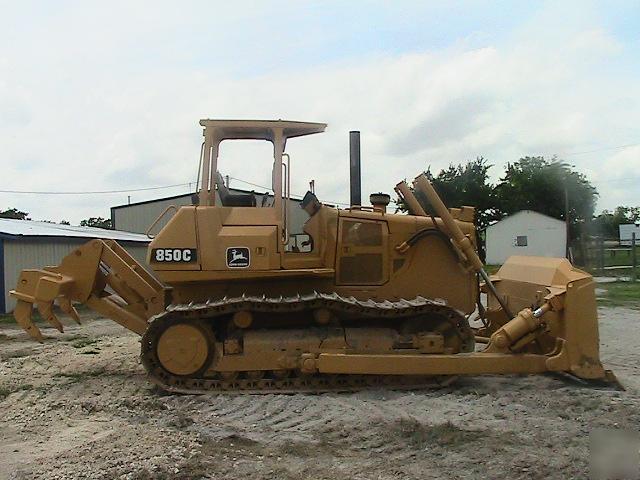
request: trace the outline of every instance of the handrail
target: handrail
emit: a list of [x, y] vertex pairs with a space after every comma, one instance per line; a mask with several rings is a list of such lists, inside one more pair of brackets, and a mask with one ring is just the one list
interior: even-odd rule
[[284, 195], [283, 196], [284, 203], [283, 208], [284, 220], [282, 242], [286, 246], [289, 242], [289, 234], [290, 206], [290, 155], [283, 152], [281, 157], [286, 157], [287, 161], [286, 164], [282, 161], [282, 166], [284, 167], [285, 175]]
[[350, 211], [365, 211], [378, 212], [383, 214], [385, 213], [383, 209], [379, 207], [373, 206], [366, 206], [358, 205], [356, 206], [351, 206], [345, 209], [345, 210]]
[[164, 210], [148, 228], [145, 233], [147, 237], [151, 239], [155, 238], [155, 235], [151, 235], [150, 233], [151, 231], [156, 225], [166, 214], [169, 210], [174, 209], [178, 212], [178, 207], [175, 205], [170, 205]]

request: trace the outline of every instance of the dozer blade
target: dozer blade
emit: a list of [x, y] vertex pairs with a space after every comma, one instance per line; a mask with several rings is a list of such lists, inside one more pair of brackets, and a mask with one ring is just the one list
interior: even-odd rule
[[585, 381], [620, 386], [613, 372], [604, 369], [599, 356], [599, 339], [595, 282], [589, 274], [574, 267], [565, 259], [538, 257], [511, 256], [493, 278], [499, 293], [518, 314], [510, 321], [496, 302], [489, 296], [488, 317], [491, 325], [479, 334], [492, 339], [484, 352], [518, 354], [533, 353], [547, 355], [546, 365], [547, 371], [567, 373]]

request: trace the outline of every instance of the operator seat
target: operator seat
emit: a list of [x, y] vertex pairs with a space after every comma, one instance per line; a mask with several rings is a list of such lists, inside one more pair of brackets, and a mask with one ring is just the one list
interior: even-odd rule
[[215, 181], [217, 189], [222, 205], [226, 207], [257, 207], [256, 198], [253, 193], [243, 194], [231, 194], [228, 187], [224, 183], [223, 177], [220, 172], [216, 172], [216, 179]]
[[309, 216], [312, 217], [320, 210], [322, 204], [319, 201], [316, 195], [312, 191], [307, 191], [300, 204], [300, 208], [306, 211]]

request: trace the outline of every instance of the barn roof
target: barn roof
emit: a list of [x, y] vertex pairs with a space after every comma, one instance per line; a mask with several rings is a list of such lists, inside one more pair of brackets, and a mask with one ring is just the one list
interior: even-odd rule
[[0, 236], [7, 238], [34, 237], [42, 238], [47, 237], [85, 238], [90, 239], [98, 238], [103, 239], [111, 239], [121, 241], [148, 243], [151, 240], [145, 235], [121, 231], [90, 227], [64, 225], [46, 222], [9, 219], [0, 219]]
[[557, 222], [562, 224], [566, 223], [564, 221], [536, 211], [532, 210], [521, 210], [510, 215], [506, 216], [499, 220], [486, 227], [485, 230], [486, 230], [507, 220], [509, 220], [517, 216], [523, 215], [533, 215]]
[[[160, 202], [177, 199], [190, 198], [197, 194], [197, 192], [191, 192], [193, 193], [188, 193], [170, 196], [154, 198], [152, 199], [111, 206], [111, 210], [119, 209]], [[234, 194], [238, 193], [243, 194], [248, 194], [253, 193], [257, 195], [267, 195], [273, 198], [273, 194], [267, 191], [250, 190], [231, 187], [229, 189], [230, 193]], [[302, 202], [302, 199], [294, 195], [289, 198], [294, 201]], [[256, 188], [261, 188], [265, 190], [269, 188], [257, 185]]]

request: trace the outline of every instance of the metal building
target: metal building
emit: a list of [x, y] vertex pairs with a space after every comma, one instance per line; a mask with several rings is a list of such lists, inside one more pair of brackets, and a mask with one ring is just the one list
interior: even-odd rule
[[99, 238], [116, 240], [133, 256], [144, 265], [146, 264], [146, 253], [149, 240], [146, 236], [132, 233], [96, 228], [72, 226], [33, 221], [6, 219], [0, 219], [0, 313], [6, 313], [12, 311], [15, 306], [15, 299], [9, 295], [8, 291], [14, 288], [21, 270], [29, 268], [42, 268], [49, 265], [56, 265], [75, 248], [85, 243], [91, 239]]
[[[192, 198], [194, 194], [185, 194], [174, 196], [127, 204], [111, 207], [111, 219], [113, 228], [123, 231], [145, 234], [155, 221], [165, 212], [166, 213], [153, 227], [150, 233], [157, 233], [168, 221], [171, 217], [173, 212], [172, 206], [178, 207], [193, 204]], [[290, 234], [302, 233], [304, 223], [309, 219], [308, 215], [300, 206], [301, 199], [291, 198], [289, 211], [291, 215]], [[231, 194], [243, 194], [252, 193], [256, 196], [257, 206], [264, 206], [271, 205], [274, 197], [267, 193], [250, 192], [246, 190], [229, 188]], [[219, 205], [219, 197], [216, 192], [216, 201]]]
[[486, 264], [503, 264], [510, 255], [523, 255], [553, 257], [565, 257], [566, 251], [566, 226], [565, 222], [531, 210], [523, 210], [507, 217], [486, 228]]

